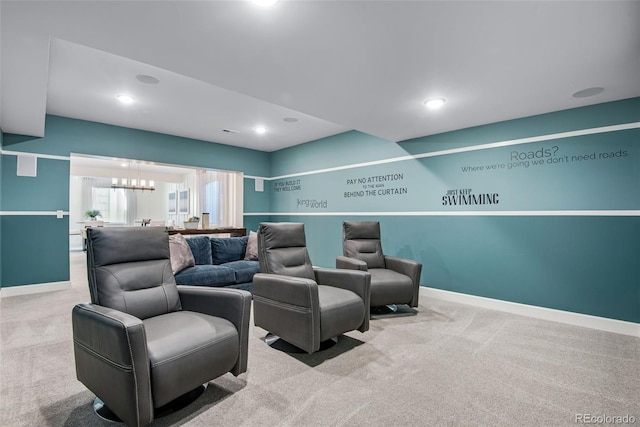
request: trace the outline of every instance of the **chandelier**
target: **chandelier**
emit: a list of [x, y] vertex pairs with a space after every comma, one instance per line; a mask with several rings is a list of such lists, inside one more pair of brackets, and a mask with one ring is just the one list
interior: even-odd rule
[[112, 178], [111, 188], [114, 189], [140, 190], [143, 191], [155, 191], [155, 182], [151, 180], [140, 179], [139, 165], [137, 169], [137, 174], [138, 178], [131, 178], [131, 163], [128, 164], [129, 170], [129, 178]]

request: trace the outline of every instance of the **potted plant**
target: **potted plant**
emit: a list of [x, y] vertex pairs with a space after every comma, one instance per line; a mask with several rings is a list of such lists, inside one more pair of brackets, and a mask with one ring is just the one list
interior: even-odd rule
[[97, 217], [101, 215], [100, 211], [95, 209], [91, 210], [89, 210], [85, 212], [85, 215], [93, 221], [94, 221], [98, 218]]

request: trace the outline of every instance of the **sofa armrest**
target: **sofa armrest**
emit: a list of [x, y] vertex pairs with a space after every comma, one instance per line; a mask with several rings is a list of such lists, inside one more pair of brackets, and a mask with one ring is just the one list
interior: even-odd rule
[[364, 261], [354, 258], [347, 257], [343, 256], [338, 256], [336, 259], [336, 269], [349, 269], [356, 270], [367, 271], [367, 265]]
[[251, 302], [251, 293], [247, 291], [230, 288], [219, 288], [196, 286], [180, 285], [177, 286], [183, 310], [192, 311], [226, 319], [233, 323], [238, 332], [240, 348], [238, 362], [230, 372], [236, 376], [247, 371], [249, 325]]
[[392, 270], [410, 277], [414, 285], [414, 294], [410, 306], [413, 307], [417, 307], [419, 302], [418, 300], [420, 281], [422, 267], [421, 263], [413, 260], [389, 256], [384, 256], [386, 268]]
[[153, 406], [150, 383], [150, 370], [145, 331], [142, 320], [123, 312], [93, 304], [77, 304], [72, 311], [72, 326], [77, 379], [97, 396], [117, 415], [128, 425], [145, 425], [153, 421]]
[[365, 309], [365, 319], [363, 324], [357, 329], [363, 333], [369, 329], [370, 305], [370, 297], [371, 275], [369, 272], [356, 270], [320, 268], [314, 266], [314, 271], [316, 278], [317, 284], [332, 286], [348, 290], [353, 292], [363, 300]]
[[389, 256], [384, 255], [385, 263], [386, 268], [405, 275], [410, 277], [414, 283], [419, 285], [420, 275], [422, 267], [422, 264], [416, 261], [407, 259]]
[[317, 283], [310, 279], [274, 274], [258, 273], [253, 276], [254, 289], [253, 296], [268, 299], [283, 303], [317, 310], [319, 306], [318, 299]]
[[177, 287], [183, 310], [192, 311], [223, 318], [228, 320], [234, 324], [239, 331], [248, 323], [251, 300], [251, 293], [247, 291], [231, 288], [221, 287], [223, 288], [183, 285], [178, 285]]
[[275, 274], [257, 273], [253, 279], [253, 296], [254, 324], [280, 337], [310, 354], [318, 350], [320, 346], [320, 332], [318, 287], [315, 280]]

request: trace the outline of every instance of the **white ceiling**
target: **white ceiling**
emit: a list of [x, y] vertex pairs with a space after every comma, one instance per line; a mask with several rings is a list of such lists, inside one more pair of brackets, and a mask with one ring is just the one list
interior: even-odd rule
[[[640, 96], [640, 1], [601, 1], [321, 1], [281, 0], [269, 9], [257, 7], [248, 1], [1, 1], [0, 125], [4, 132], [43, 137], [45, 113], [165, 133], [267, 151], [272, 151], [353, 129], [392, 141], [398, 141], [478, 125], [592, 104]], [[435, 96], [447, 97], [445, 107], [435, 113], [424, 109], [423, 100]], [[605, 88], [601, 95], [574, 99], [573, 92], [594, 86]], [[116, 102], [115, 93], [130, 92], [137, 100], [127, 107]], [[141, 83], [135, 77], [141, 73], [159, 78], [157, 85]], [[255, 135], [252, 129], [260, 123], [268, 128], [267, 135]], [[292, 123], [283, 118], [299, 119]]]

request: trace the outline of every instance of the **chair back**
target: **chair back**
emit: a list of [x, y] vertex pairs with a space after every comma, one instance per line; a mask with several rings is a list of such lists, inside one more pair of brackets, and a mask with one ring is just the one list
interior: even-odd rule
[[378, 221], [343, 221], [343, 255], [347, 257], [359, 259], [366, 263], [368, 268], [385, 268], [385, 262], [381, 244], [380, 225]]
[[258, 255], [261, 272], [275, 274], [305, 278], [315, 280], [313, 269], [306, 246], [306, 239], [303, 223], [260, 223], [258, 234]]
[[181, 306], [175, 281], [171, 268], [168, 234], [165, 229], [158, 227], [131, 227], [103, 228], [87, 228], [87, 269], [92, 303], [125, 312], [142, 319], [181, 310]]

